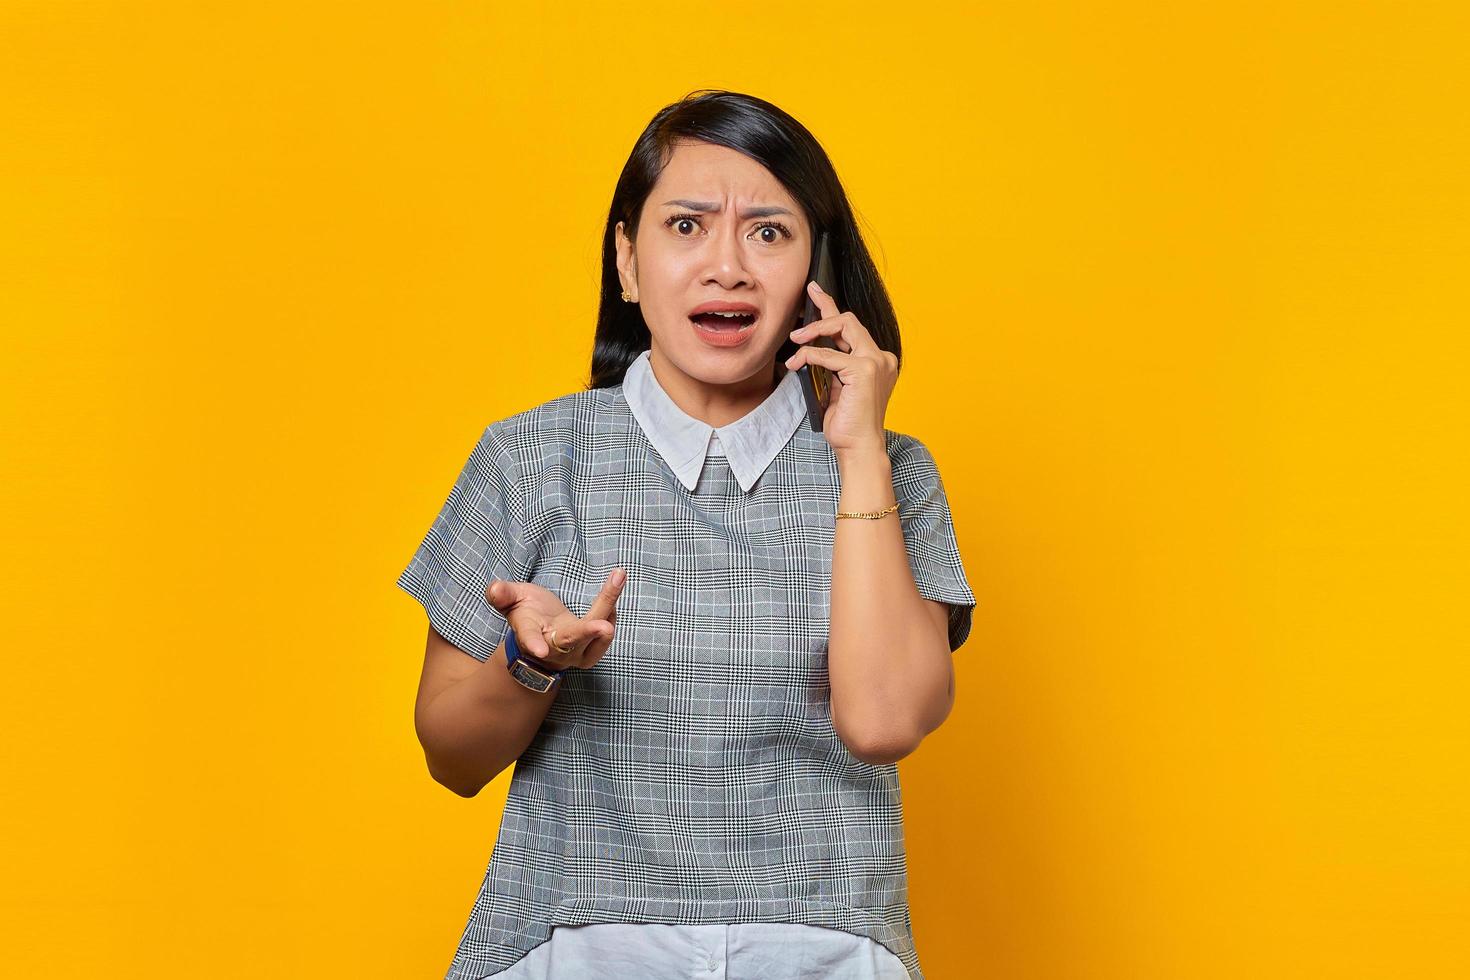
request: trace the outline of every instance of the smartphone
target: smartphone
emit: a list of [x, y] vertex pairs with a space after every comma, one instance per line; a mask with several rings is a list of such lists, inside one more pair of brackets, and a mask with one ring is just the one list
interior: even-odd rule
[[[841, 301], [836, 292], [834, 273], [829, 244], [829, 231], [823, 230], [816, 239], [808, 275], [803, 284], [803, 291], [806, 297], [804, 308], [793, 329], [822, 319], [823, 315], [811, 297], [805, 283], [815, 280], [822, 289], [840, 305]], [[823, 421], [829, 405], [833, 378], [829, 370], [819, 365], [803, 364], [797, 370], [807, 406], [809, 424], [812, 431], [820, 433], [823, 429]], [[821, 336], [809, 341], [806, 345], [837, 349], [833, 337]]]

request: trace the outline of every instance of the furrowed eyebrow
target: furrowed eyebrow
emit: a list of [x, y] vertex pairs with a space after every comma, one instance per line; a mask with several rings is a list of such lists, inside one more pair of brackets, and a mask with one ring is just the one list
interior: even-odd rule
[[[706, 202], [681, 199], [663, 202], [663, 206], [673, 206], [704, 213], [719, 213], [721, 208], [718, 202]], [[794, 216], [790, 210], [777, 206], [760, 206], [747, 209], [741, 212], [741, 219], [757, 218], [778, 215]]]

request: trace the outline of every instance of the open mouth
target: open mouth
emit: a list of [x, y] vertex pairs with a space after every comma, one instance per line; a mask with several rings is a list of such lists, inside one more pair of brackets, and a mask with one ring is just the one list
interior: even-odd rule
[[754, 334], [759, 315], [755, 312], [744, 310], [730, 311], [706, 311], [689, 316], [695, 334], [707, 345], [717, 348], [733, 349], [744, 345]]
[[708, 330], [736, 332], [753, 325], [757, 318], [756, 314], [739, 312], [735, 313], [719, 313], [709, 312], [691, 316], [690, 320]]

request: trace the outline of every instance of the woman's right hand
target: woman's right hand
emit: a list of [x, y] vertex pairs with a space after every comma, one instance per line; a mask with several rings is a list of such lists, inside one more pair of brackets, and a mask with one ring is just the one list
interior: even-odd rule
[[[554, 593], [534, 583], [494, 580], [486, 589], [487, 600], [505, 616], [523, 654], [551, 670], [561, 670], [567, 668], [589, 669], [597, 663], [607, 651], [615, 634], [616, 603], [626, 582], [626, 571], [615, 567], [590, 607], [587, 616], [580, 618], [571, 613]], [[553, 632], [557, 646], [571, 651], [563, 654], [550, 646]]]

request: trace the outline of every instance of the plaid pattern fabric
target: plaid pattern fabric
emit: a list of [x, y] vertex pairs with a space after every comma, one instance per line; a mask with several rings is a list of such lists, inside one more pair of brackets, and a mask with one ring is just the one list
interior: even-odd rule
[[[481, 980], [511, 966], [550, 937], [552, 926], [598, 923], [800, 923], [864, 935], [895, 953], [914, 980], [922, 980], [910, 926], [898, 767], [863, 763], [852, 756], [833, 731], [826, 665], [833, 537], [840, 486], [836, 458], [822, 435], [798, 423], [747, 488], [736, 475], [739, 439], [718, 440], [729, 455], [705, 454], [692, 490], [662, 456], [629, 405], [623, 385], [564, 395], [486, 427], [398, 585], [421, 602], [438, 633], [482, 662], [495, 654], [508, 624], [483, 595], [490, 578], [535, 582], [556, 594], [573, 614], [584, 615], [613, 566], [628, 570], [613, 645], [594, 669], [568, 672], [539, 732], [517, 762], [498, 838], [447, 980]], [[950, 649], [968, 637], [975, 600], [961, 564], [944, 489], [931, 453], [913, 436], [884, 431], [908, 556], [920, 594], [951, 604]]]

